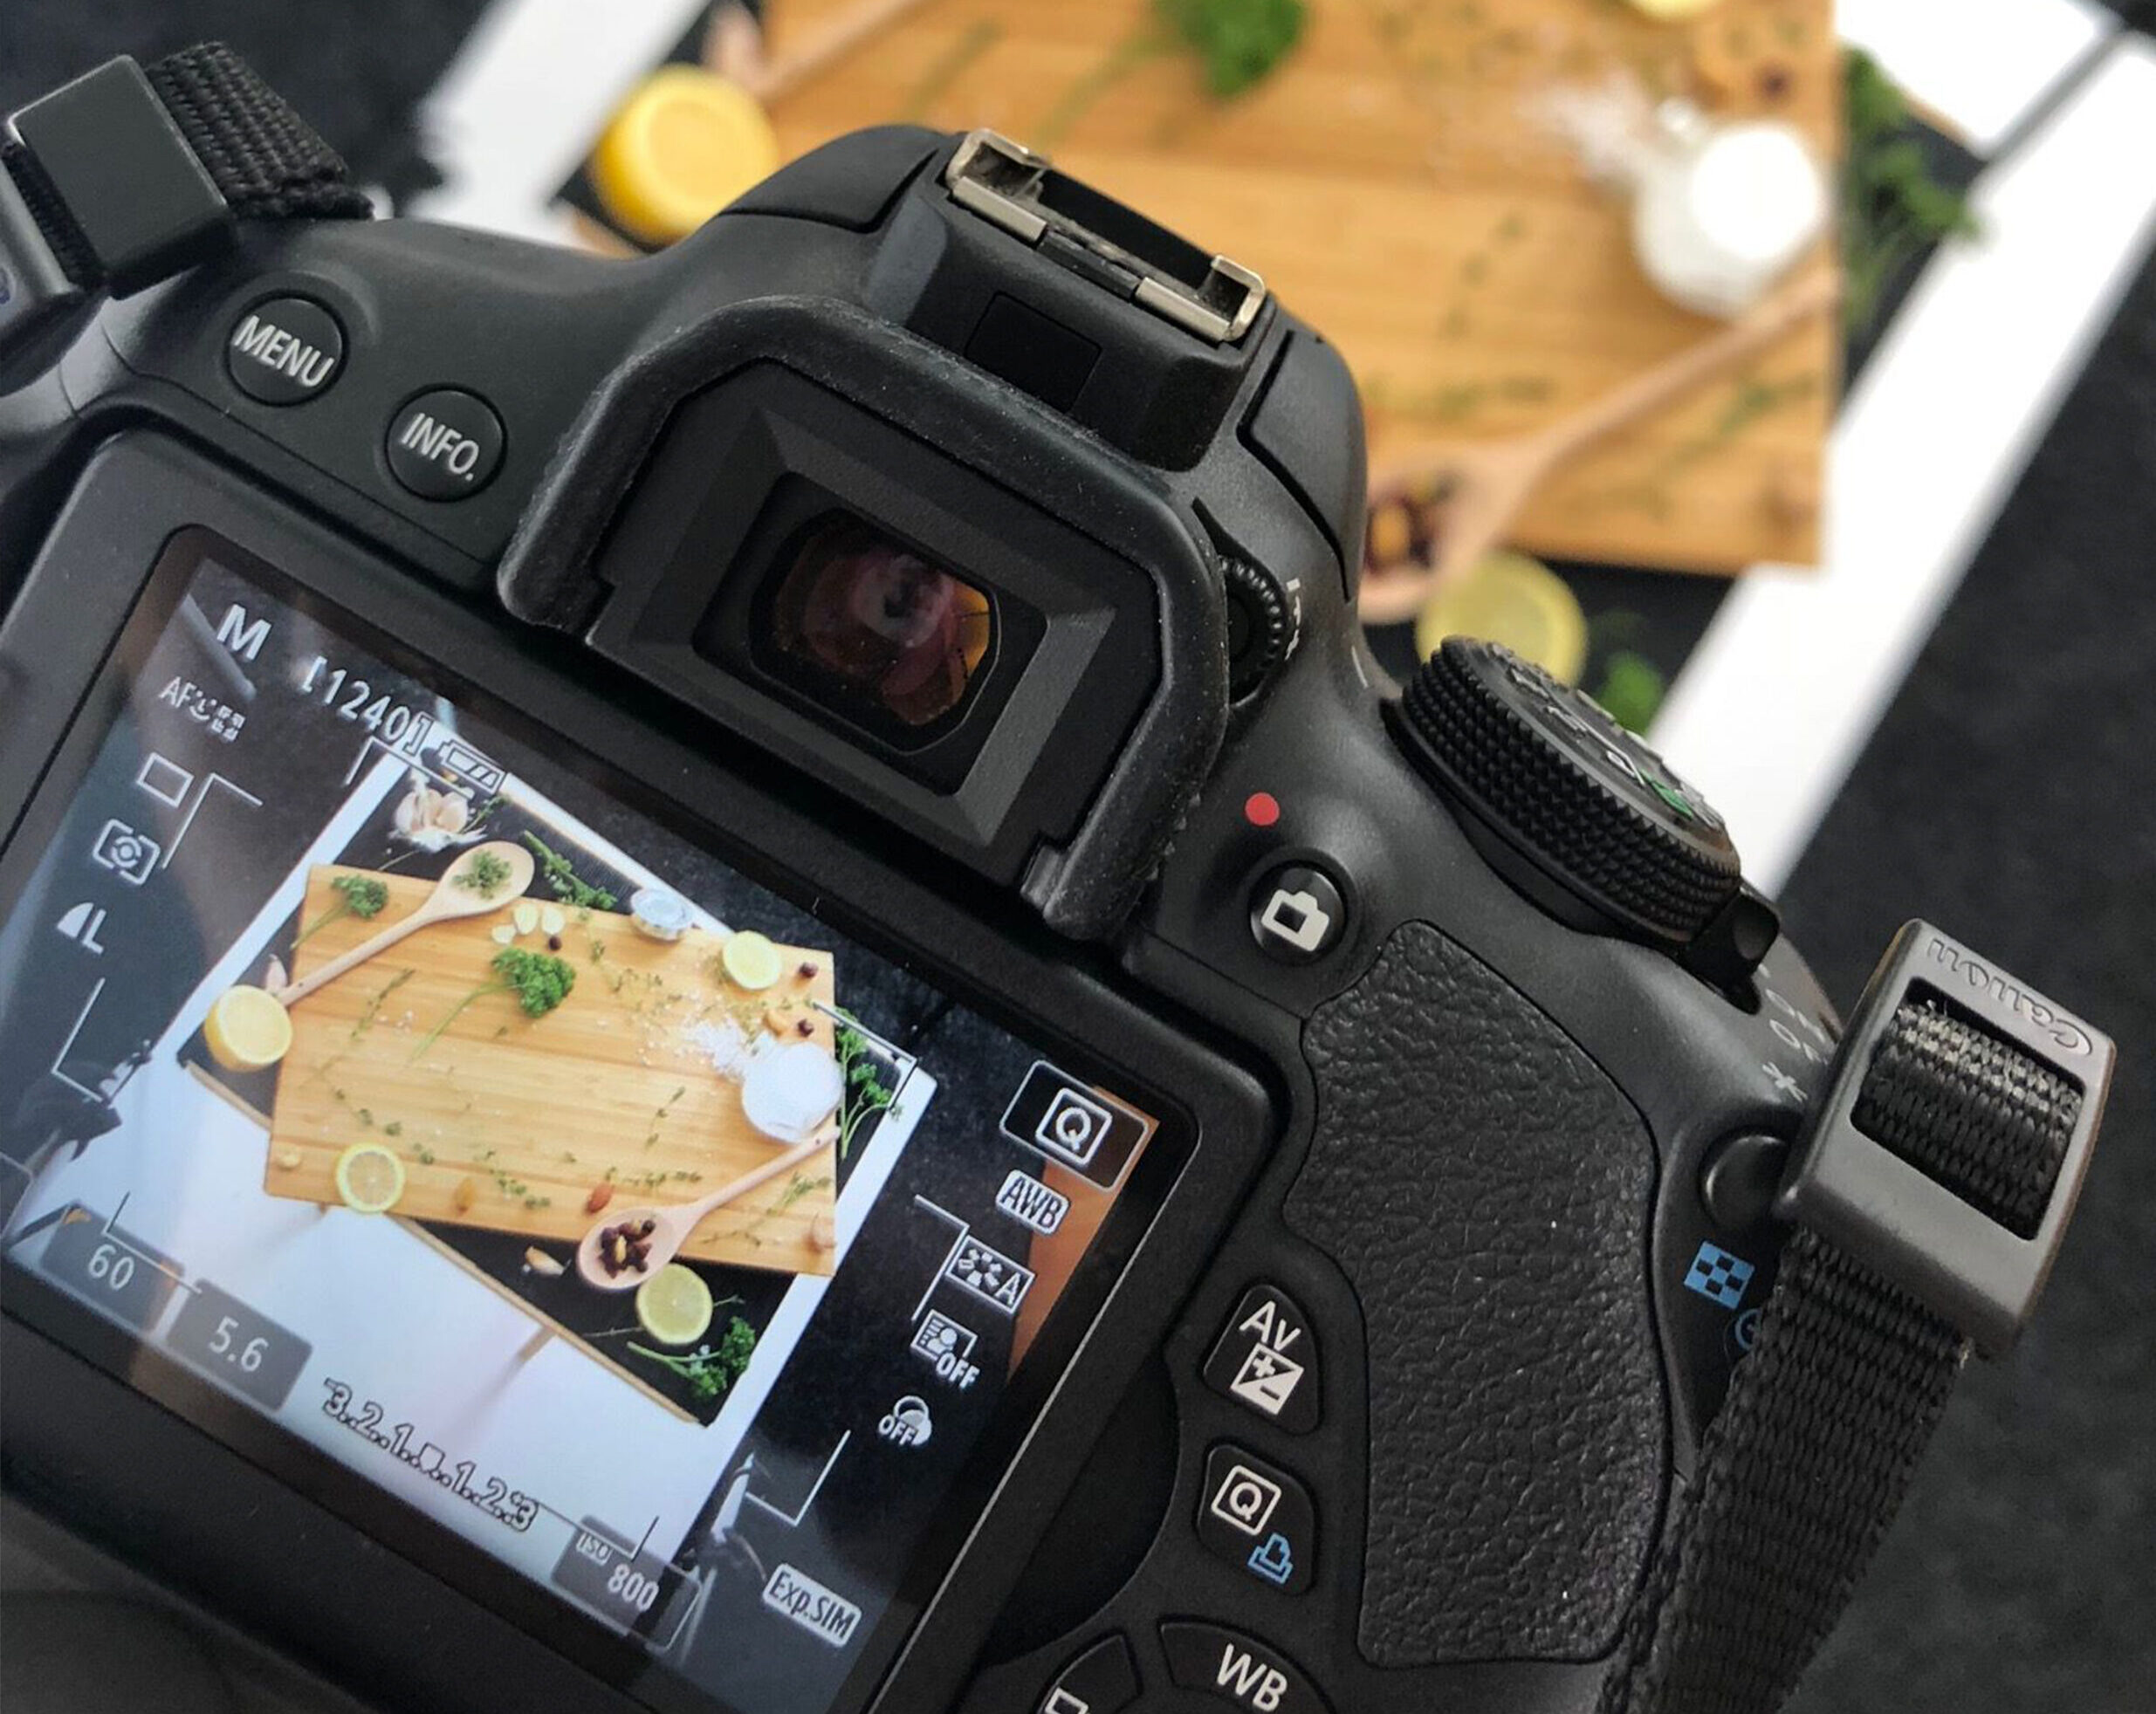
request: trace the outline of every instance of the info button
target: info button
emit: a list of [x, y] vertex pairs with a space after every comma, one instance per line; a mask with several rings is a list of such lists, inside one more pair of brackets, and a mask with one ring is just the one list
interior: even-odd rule
[[390, 471], [404, 488], [422, 498], [446, 502], [463, 499], [484, 488], [500, 469], [506, 436], [500, 419], [483, 398], [462, 389], [438, 388], [413, 398], [396, 414], [388, 428], [385, 451]]

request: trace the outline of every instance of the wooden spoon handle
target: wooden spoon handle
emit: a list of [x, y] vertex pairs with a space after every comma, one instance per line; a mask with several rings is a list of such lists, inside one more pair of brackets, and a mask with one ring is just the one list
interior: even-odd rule
[[860, 0], [860, 3], [834, 18], [799, 46], [758, 65], [746, 81], [750, 93], [768, 106], [815, 77], [925, 3], [928, 0]]
[[392, 946], [436, 918], [430, 902], [299, 980], [291, 983], [275, 992], [275, 998], [290, 1008], [321, 987]]
[[797, 1168], [836, 1142], [836, 1134], [828, 1128], [737, 1178], [698, 1203], [683, 1205], [678, 1211], [682, 1221], [681, 1239], [684, 1244], [697, 1225], [714, 1211], [745, 1196], [777, 1176]]
[[1768, 299], [1731, 326], [1680, 352], [1552, 426], [1536, 438], [1542, 458], [1552, 467], [1628, 428], [1780, 341], [1785, 335], [1840, 301], [1841, 285], [1830, 270], [1813, 273]]

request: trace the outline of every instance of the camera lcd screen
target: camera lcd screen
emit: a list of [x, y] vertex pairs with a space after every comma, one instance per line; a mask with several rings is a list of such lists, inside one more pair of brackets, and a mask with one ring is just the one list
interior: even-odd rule
[[484, 700], [213, 537], [175, 538], [11, 851], [0, 951], [0, 1181], [10, 1309], [633, 1690], [669, 1706], [705, 1698], [739, 1714], [817, 1714], [858, 1702], [878, 1679], [1042, 1407], [1187, 1149], [1147, 1099], [1038, 1047], [792, 902], [685, 836], [530, 710]]

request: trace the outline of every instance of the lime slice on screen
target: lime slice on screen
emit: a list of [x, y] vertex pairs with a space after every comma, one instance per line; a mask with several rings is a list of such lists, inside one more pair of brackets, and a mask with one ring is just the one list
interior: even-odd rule
[[1500, 643], [1567, 684], [1576, 683], [1587, 662], [1588, 641], [1586, 618], [1573, 591], [1547, 565], [1521, 554], [1502, 551], [1488, 556], [1431, 599], [1416, 621], [1416, 643], [1422, 658], [1432, 656], [1448, 636], [1461, 635]]
[[635, 1305], [640, 1323], [653, 1339], [665, 1345], [685, 1346], [703, 1338], [711, 1323], [714, 1304], [709, 1286], [699, 1274], [682, 1264], [671, 1263], [654, 1273], [637, 1288]]
[[759, 991], [774, 984], [781, 973], [781, 961], [776, 947], [764, 934], [752, 930], [742, 930], [732, 935], [722, 948], [721, 961], [727, 975], [737, 985], [749, 991]]
[[388, 1211], [400, 1200], [406, 1184], [405, 1168], [397, 1155], [381, 1144], [367, 1142], [351, 1145], [339, 1156], [334, 1171], [336, 1186], [345, 1204], [358, 1212], [372, 1214]]
[[227, 991], [212, 1005], [203, 1025], [205, 1045], [216, 1062], [229, 1071], [242, 1073], [260, 1071], [278, 1063], [290, 1049], [294, 1036], [286, 1007], [273, 995], [262, 988], [242, 984]]

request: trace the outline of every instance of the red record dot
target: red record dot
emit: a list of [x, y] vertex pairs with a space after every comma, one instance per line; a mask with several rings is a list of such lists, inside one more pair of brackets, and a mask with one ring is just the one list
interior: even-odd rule
[[1254, 827], [1267, 828], [1275, 825], [1281, 818], [1281, 806], [1277, 799], [1269, 792], [1257, 792], [1248, 797], [1244, 806], [1246, 819]]

